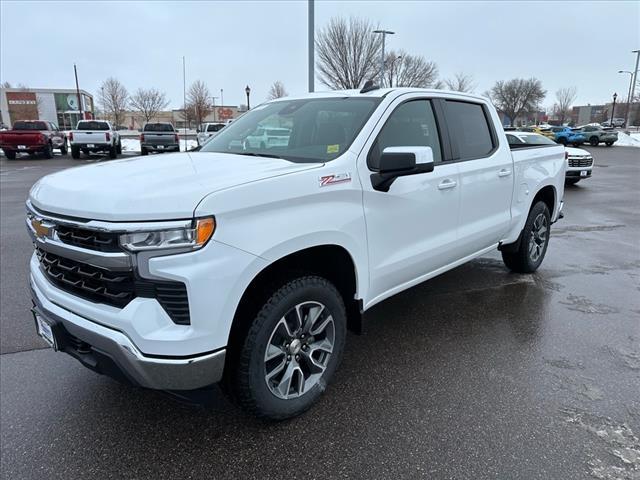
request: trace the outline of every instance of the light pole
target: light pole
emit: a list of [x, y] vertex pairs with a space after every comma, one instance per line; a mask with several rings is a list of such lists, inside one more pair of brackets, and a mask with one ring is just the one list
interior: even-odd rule
[[394, 73], [396, 70], [395, 65], [396, 67], [396, 62], [402, 59], [404, 57], [400, 56], [394, 56], [391, 63], [390, 68], [390, 87], [393, 87], [393, 79]]
[[224, 105], [223, 89], [221, 87], [220, 92], [220, 100], [221, 98], [220, 106], [223, 107]]
[[383, 85], [384, 79], [384, 71], [385, 49], [385, 43], [386, 35], [390, 35], [395, 34], [395, 32], [386, 30], [376, 30], [372, 33], [382, 34], [382, 47], [381, 51], [380, 76], [380, 87], [384, 86]]
[[314, 91], [314, 77], [315, 73], [314, 68], [314, 0], [308, 0], [308, 89], [310, 93]]
[[247, 85], [245, 89], [245, 91], [247, 99], [247, 111], [250, 110], [250, 92], [251, 90], [249, 86]]
[[633, 80], [633, 72], [620, 70], [618, 73], [626, 73], [630, 75], [630, 80], [628, 92], [626, 109], [625, 116], [625, 126], [628, 126], [629, 117], [629, 113], [631, 101], [631, 92]]
[[216, 121], [216, 117], [215, 104], [215, 100], [220, 97], [214, 96], [212, 96], [212, 106], [213, 114], [214, 118], [213, 119], [215, 123]]
[[617, 96], [617, 93], [614, 93], [613, 96], [612, 110], [610, 122], [610, 126], [613, 126], [613, 123], [615, 108]]
[[[635, 67], [633, 71], [631, 92], [630, 93], [630, 99], [632, 104], [635, 92], [635, 86], [637, 82], [637, 77], [640, 60], [640, 50], [635, 50], [631, 52], [636, 54], [636, 60]], [[627, 129], [629, 126], [630, 113], [628, 110], [627, 114], [626, 123]], [[636, 118], [637, 121], [637, 115]]]

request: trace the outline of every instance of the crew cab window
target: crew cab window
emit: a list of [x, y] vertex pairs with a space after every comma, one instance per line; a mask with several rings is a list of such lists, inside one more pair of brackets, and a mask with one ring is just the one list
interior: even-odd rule
[[489, 120], [482, 105], [473, 103], [454, 101], [445, 101], [445, 108], [448, 127], [451, 139], [457, 147], [459, 160], [465, 160], [483, 157], [489, 155], [495, 146], [491, 131], [489, 124]]
[[174, 132], [174, 127], [170, 124], [158, 123], [154, 123], [152, 124], [146, 124], [144, 127], [143, 131], [148, 132]]
[[19, 121], [15, 122], [14, 121], [13, 130], [48, 130], [46, 122], [40, 121], [29, 122], [25, 121]]
[[88, 121], [82, 121], [78, 123], [77, 128], [79, 130], [87, 130], [104, 131], [109, 130], [109, 126], [106, 122]]
[[370, 151], [367, 162], [370, 169], [378, 170], [381, 155], [385, 148], [401, 146], [406, 147], [427, 146], [432, 148], [435, 162], [440, 162], [442, 158], [440, 143], [437, 126], [430, 100], [413, 100], [402, 104], [390, 115], [380, 132]]
[[525, 142], [518, 137], [514, 135], [506, 134], [507, 142], [508, 140], [509, 145], [513, 145], [522, 144]]

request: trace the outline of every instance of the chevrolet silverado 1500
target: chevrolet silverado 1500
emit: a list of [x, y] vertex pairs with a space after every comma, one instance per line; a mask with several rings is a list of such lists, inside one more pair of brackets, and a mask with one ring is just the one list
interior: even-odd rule
[[[52, 346], [71, 355], [91, 369], [149, 388], [185, 392], [219, 382], [243, 408], [263, 418], [280, 419], [295, 416], [311, 406], [327, 387], [341, 359], [348, 328], [359, 329], [362, 312], [393, 295], [498, 248], [509, 270], [532, 273], [540, 266], [549, 243], [551, 225], [561, 216], [566, 161], [563, 145], [509, 145], [494, 107], [484, 98], [460, 93], [409, 88], [379, 89], [370, 86], [358, 91], [338, 91], [276, 100], [257, 106], [220, 132], [197, 152], [121, 160], [76, 168], [46, 176], [32, 187], [27, 203], [27, 226], [36, 248], [29, 267], [36, 330]], [[258, 129], [288, 125], [288, 142], [260, 145], [244, 141]]]
[[112, 159], [117, 158], [117, 155], [122, 153], [121, 139], [119, 134], [108, 121], [100, 120], [84, 120], [78, 122], [75, 130], [69, 133], [69, 140], [71, 148], [71, 154], [74, 159], [79, 159], [81, 152], [87, 155], [91, 153], [107, 152]]

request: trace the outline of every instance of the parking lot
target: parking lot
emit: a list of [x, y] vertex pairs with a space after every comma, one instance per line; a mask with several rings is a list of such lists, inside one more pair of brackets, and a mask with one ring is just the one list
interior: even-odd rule
[[586, 147], [596, 159], [593, 177], [565, 190], [565, 218], [553, 226], [549, 250], [540, 271], [531, 276], [508, 273], [497, 252], [463, 266], [386, 301], [365, 314], [366, 334], [349, 336], [343, 364], [321, 402], [302, 417], [276, 424], [257, 421], [234, 408], [216, 389], [205, 406], [185, 405], [160, 393], [136, 389], [90, 372], [69, 356], [52, 352], [35, 334], [30, 308], [27, 262], [33, 250], [24, 226], [24, 201], [31, 185], [43, 175], [103, 158], [95, 157], [78, 161], [56, 155], [53, 160], [23, 158], [12, 162], [0, 156], [0, 250], [2, 261], [0, 329], [0, 415], [1, 470], [3, 478], [370, 478], [639, 479], [640, 471], [640, 148]]

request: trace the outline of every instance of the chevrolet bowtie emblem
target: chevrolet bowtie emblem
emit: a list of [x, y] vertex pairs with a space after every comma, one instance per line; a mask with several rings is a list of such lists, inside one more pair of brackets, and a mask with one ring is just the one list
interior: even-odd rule
[[31, 220], [31, 224], [35, 232], [38, 237], [46, 237], [49, 233], [50, 229], [49, 226], [44, 225], [41, 220], [35, 218]]

